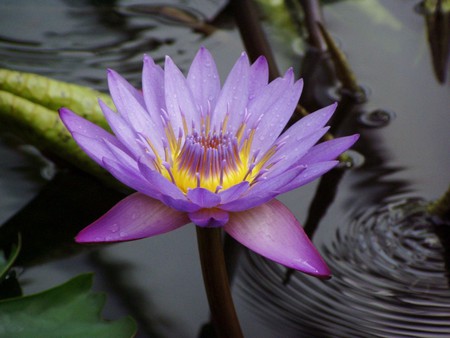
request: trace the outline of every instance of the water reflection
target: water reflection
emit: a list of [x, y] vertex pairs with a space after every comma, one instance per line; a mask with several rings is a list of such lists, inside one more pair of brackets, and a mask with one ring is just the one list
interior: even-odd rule
[[450, 297], [448, 280], [445, 271], [444, 249], [435, 231], [435, 226], [426, 214], [424, 200], [403, 200], [368, 210], [358, 216], [354, 215], [354, 221], [347, 227], [338, 230], [330, 246], [323, 250], [324, 257], [332, 267], [333, 279], [325, 282], [295, 274], [286, 287], [281, 284], [281, 268], [250, 254], [243, 268], [240, 294], [252, 304], [254, 309], [270, 322], [273, 327], [282, 331], [284, 337], [370, 337], [374, 336], [399, 337], [421, 336], [425, 337], [447, 337], [450, 326]]

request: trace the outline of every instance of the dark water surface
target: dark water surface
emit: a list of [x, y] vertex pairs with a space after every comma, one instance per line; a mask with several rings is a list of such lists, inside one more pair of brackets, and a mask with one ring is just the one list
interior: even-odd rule
[[[438, 228], [423, 212], [426, 201], [436, 199], [444, 192], [450, 181], [449, 93], [447, 85], [439, 84], [434, 75], [425, 32], [424, 18], [415, 11], [416, 1], [384, 0], [348, 1], [334, 2], [323, 9], [328, 28], [345, 52], [360, 83], [368, 90], [368, 102], [350, 111], [344, 127], [362, 133], [355, 150], [364, 163], [342, 174], [335, 198], [314, 234], [314, 240], [333, 272], [332, 280], [322, 281], [295, 272], [284, 286], [285, 269], [250, 253], [242, 252], [234, 279], [235, 300], [246, 337], [450, 337], [450, 288], [445, 264], [446, 254]], [[211, 20], [215, 29], [194, 30], [167, 15], [155, 14], [155, 7], [148, 6], [144, 11], [140, 5], [162, 5], [151, 1], [88, 1], [50, 0], [42, 1], [17, 0], [0, 2], [0, 67], [37, 73], [103, 90], [107, 89], [105, 68], [114, 68], [139, 87], [142, 54], [147, 53], [160, 62], [168, 53], [185, 71], [201, 43], [212, 51], [223, 78], [243, 48], [237, 31], [228, 14], [216, 18], [225, 4], [220, 0], [174, 1], [163, 2], [185, 11], [196, 20]], [[25, 262], [18, 276], [26, 294], [53, 286], [83, 272], [95, 271], [95, 288], [109, 293], [104, 313], [108, 319], [130, 314], [140, 322], [140, 337], [195, 337], [209, 316], [199, 265], [194, 227], [188, 226], [168, 234], [133, 242], [80, 249], [76, 255], [68, 255], [58, 242], [48, 243], [49, 255]], [[5, 133], [0, 139], [0, 222], [6, 222], [40, 191], [59, 170], [52, 164]], [[302, 222], [306, 222], [309, 207], [317, 186], [316, 182], [280, 197]], [[282, 69], [292, 65], [300, 69], [298, 58], [287, 46], [276, 55]], [[80, 177], [75, 184], [83, 191], [84, 178]], [[86, 201], [80, 198], [73, 206], [81, 208]], [[323, 106], [332, 100], [324, 95]]]

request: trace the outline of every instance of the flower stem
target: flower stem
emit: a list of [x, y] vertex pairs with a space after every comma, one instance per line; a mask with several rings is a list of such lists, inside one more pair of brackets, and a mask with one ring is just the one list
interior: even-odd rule
[[207, 228], [196, 226], [198, 245], [202, 269], [204, 283], [206, 291], [213, 322], [219, 337], [224, 337], [242, 338], [243, 336], [234, 306], [232, 298], [226, 269], [222, 243], [221, 228]]

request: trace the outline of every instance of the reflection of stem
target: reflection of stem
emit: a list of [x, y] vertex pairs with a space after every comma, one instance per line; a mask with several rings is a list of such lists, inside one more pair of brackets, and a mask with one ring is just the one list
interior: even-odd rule
[[436, 75], [440, 83], [445, 83], [448, 70], [447, 70], [450, 48], [450, 1], [446, 1], [446, 3], [440, 0], [436, 1], [424, 1], [423, 5], [425, 9], [425, 16], [427, 27], [427, 32], [433, 63], [433, 67]]
[[306, 27], [308, 31], [309, 39], [310, 44], [322, 52], [326, 52], [326, 45], [323, 38], [322, 34], [317, 24], [318, 22], [323, 23], [323, 18], [321, 8], [319, 2], [316, 0], [299, 0], [305, 14]]
[[450, 216], [450, 185], [447, 190], [444, 194], [444, 195], [435, 201], [429, 204], [427, 209], [430, 214], [433, 214], [438, 216], [442, 218], [446, 216]]
[[234, 306], [232, 298], [226, 269], [222, 243], [221, 228], [203, 228], [196, 225], [198, 245], [205, 288], [213, 321], [219, 337], [226, 338], [230, 337], [239, 338], [243, 336]]
[[344, 54], [338, 47], [324, 26], [320, 22], [316, 22], [319, 28], [326, 43], [330, 54], [335, 65], [337, 74], [344, 88], [349, 90], [353, 93], [357, 95], [362, 93], [361, 89], [358, 84], [355, 76], [350, 67], [346, 58]]

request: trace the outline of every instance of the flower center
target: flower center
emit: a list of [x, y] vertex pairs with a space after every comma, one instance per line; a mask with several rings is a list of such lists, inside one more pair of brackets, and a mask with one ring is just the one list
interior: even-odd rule
[[218, 134], [210, 132], [207, 134], [194, 132], [193, 134], [186, 137], [184, 144], [176, 155], [172, 167], [172, 177], [175, 183], [181, 190], [186, 192], [190, 188], [201, 187], [216, 192], [221, 189], [225, 189], [244, 180], [248, 170], [248, 156], [244, 152], [240, 151], [237, 137], [227, 133], [220, 133]]
[[271, 148], [256, 162], [258, 151], [251, 154], [251, 148], [256, 128], [247, 128], [245, 122], [240, 125], [236, 133], [227, 132], [226, 127], [228, 115], [218, 131], [212, 131], [210, 127], [210, 117], [201, 120], [201, 132], [197, 132], [193, 124], [192, 132], [188, 132], [187, 124], [183, 115], [183, 128], [179, 129], [178, 138], [174, 132], [169, 119], [163, 114], [165, 133], [167, 138], [164, 142], [164, 157], [160, 156], [149, 138], [145, 139], [148, 153], [153, 153], [152, 160], [154, 167], [165, 177], [176, 185], [179, 189], [185, 193], [190, 189], [201, 187], [216, 193], [231, 187], [243, 181], [248, 181], [251, 185], [256, 183], [264, 174], [271, 165], [265, 165], [276, 151], [277, 145]]

